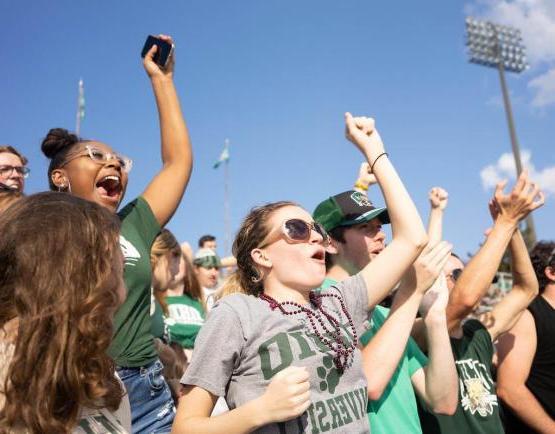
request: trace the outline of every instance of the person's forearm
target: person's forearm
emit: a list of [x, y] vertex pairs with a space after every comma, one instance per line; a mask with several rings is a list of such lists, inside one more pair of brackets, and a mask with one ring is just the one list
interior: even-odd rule
[[368, 383], [368, 395], [370, 400], [378, 400], [381, 396], [396, 369], [405, 350], [410, 333], [422, 296], [421, 294], [408, 293], [400, 289], [396, 295], [388, 317], [382, 326], [369, 342], [362, 350], [363, 358], [363, 367]]
[[172, 429], [172, 434], [219, 434], [224, 432], [231, 434], [242, 434], [249, 433], [261, 427], [266, 424], [261, 415], [262, 414], [255, 399], [241, 406], [220, 415], [212, 417], [184, 417], [178, 412], [175, 418]]
[[526, 245], [521, 233], [517, 228], [513, 234], [510, 243], [511, 257], [512, 265], [513, 285], [526, 291], [535, 294], [538, 290], [538, 282]]
[[509, 222], [498, 217], [491, 232], [483, 245], [476, 254], [465, 267], [463, 272], [457, 281], [450, 295], [450, 299], [447, 308], [447, 315], [448, 325], [450, 329], [458, 325], [460, 321], [470, 313], [474, 306], [483, 296], [489, 288], [504, 253], [508, 245], [516, 226], [516, 222]]
[[458, 401], [458, 377], [448, 334], [446, 317], [444, 313], [430, 312], [424, 320], [426, 331], [429, 361], [426, 370], [426, 400], [429, 407], [436, 413], [453, 414], [456, 409]]
[[441, 241], [442, 237], [443, 210], [439, 208], [431, 208], [430, 213], [428, 224], [428, 229], [427, 233], [429, 238], [428, 245], [433, 246], [437, 244]]
[[176, 90], [172, 79], [168, 77], [157, 77], [152, 77], [152, 85], [158, 109], [159, 115], [162, 149], [162, 158], [164, 165], [175, 164], [179, 164], [183, 169], [182, 176], [187, 180], [189, 176], [192, 165], [192, 151], [188, 131], [184, 120]]
[[367, 155], [368, 162], [372, 165], [374, 162], [373, 172], [383, 193], [391, 223], [392, 228], [393, 240], [398, 239], [403, 239], [409, 242], [415, 249], [414, 259], [425, 246], [427, 242], [427, 235], [423, 223], [416, 207], [413, 201], [387, 155], [383, 155], [376, 161], [372, 159], [379, 157]]
[[555, 433], [555, 422], [545, 411], [535, 397], [523, 383], [517, 384], [512, 383], [509, 388], [498, 387], [498, 395], [523, 422], [539, 433], [551, 434]]

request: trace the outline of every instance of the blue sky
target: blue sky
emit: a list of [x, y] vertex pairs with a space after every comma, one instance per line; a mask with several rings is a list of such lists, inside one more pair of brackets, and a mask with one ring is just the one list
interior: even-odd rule
[[[362, 157], [343, 137], [343, 112], [373, 116], [391, 157], [424, 217], [428, 214], [427, 191], [437, 184], [449, 190], [450, 200], [445, 223], [445, 236], [461, 255], [475, 251], [489, 222], [486, 203], [491, 193], [484, 185], [511, 169], [501, 157], [511, 149], [496, 71], [467, 63], [464, 42], [464, 18], [467, 12], [525, 26], [525, 43], [532, 41], [532, 68], [520, 76], [508, 74], [518, 136], [523, 149], [529, 150], [531, 164], [549, 194], [546, 205], [534, 214], [539, 238], [554, 238], [555, 153], [553, 147], [555, 112], [552, 95], [555, 55], [542, 46], [542, 35], [555, 29], [555, 10], [543, 1], [547, 26], [534, 26], [522, 1], [483, 0], [467, 3], [439, 1], [408, 2], [253, 0], [210, 0], [155, 2], [140, 1], [96, 2], [66, 1], [34, 2], [2, 2], [1, 24], [3, 63], [0, 74], [3, 85], [0, 124], [0, 142], [16, 145], [29, 159], [32, 172], [27, 184], [28, 193], [47, 189], [46, 160], [40, 152], [40, 142], [50, 127], [74, 129], [78, 78], [85, 82], [86, 113], [81, 136], [106, 142], [134, 160], [126, 201], [139, 194], [160, 167], [159, 135], [156, 107], [139, 55], [147, 34], [168, 33], [175, 38], [177, 61], [175, 79], [193, 143], [195, 159], [192, 178], [180, 208], [168, 227], [181, 239], [195, 244], [200, 234], [215, 233], [223, 249], [223, 170], [212, 170], [226, 137], [231, 140], [231, 212], [233, 232], [251, 206], [269, 201], [288, 199], [297, 201], [310, 210], [328, 196], [352, 187]], [[376, 188], [369, 196], [377, 203], [384, 203]]]

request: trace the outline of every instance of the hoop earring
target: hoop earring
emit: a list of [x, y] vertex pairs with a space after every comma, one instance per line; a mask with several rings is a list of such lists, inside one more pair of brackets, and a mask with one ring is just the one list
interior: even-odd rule
[[254, 283], [259, 283], [263, 280], [264, 276], [264, 274], [259, 271], [259, 270], [255, 268], [255, 273], [256, 271], [257, 276], [251, 276], [251, 281]]
[[66, 192], [71, 193], [71, 185], [69, 180], [67, 180], [68, 184], [67, 186], [65, 183], [58, 185], [58, 192]]

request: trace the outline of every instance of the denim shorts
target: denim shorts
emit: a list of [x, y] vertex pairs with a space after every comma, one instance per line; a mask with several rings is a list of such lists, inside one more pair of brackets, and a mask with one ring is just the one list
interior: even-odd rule
[[132, 368], [118, 367], [117, 370], [118, 375], [125, 385], [128, 394], [131, 409], [132, 427], [132, 432], [139, 434], [159, 434], [170, 433], [175, 414], [175, 407], [169, 387], [162, 374], [163, 366], [158, 358], [154, 362], [142, 367]]

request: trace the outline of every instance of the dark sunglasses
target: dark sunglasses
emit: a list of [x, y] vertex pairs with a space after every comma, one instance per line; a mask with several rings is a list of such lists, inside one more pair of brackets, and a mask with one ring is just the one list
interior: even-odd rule
[[450, 277], [454, 280], [452, 281], [457, 281], [459, 277], [460, 277], [463, 271], [463, 269], [457, 268], [458, 269], [453, 269], [451, 273], [446, 276], [446, 277]]
[[323, 239], [322, 244], [325, 248], [328, 246], [330, 241], [327, 233], [323, 227], [317, 222], [307, 222], [301, 219], [294, 218], [284, 221], [280, 227], [270, 232], [270, 233], [260, 247], [260, 249], [274, 242], [283, 237], [288, 243], [298, 243], [309, 242], [312, 230], [319, 234]]

